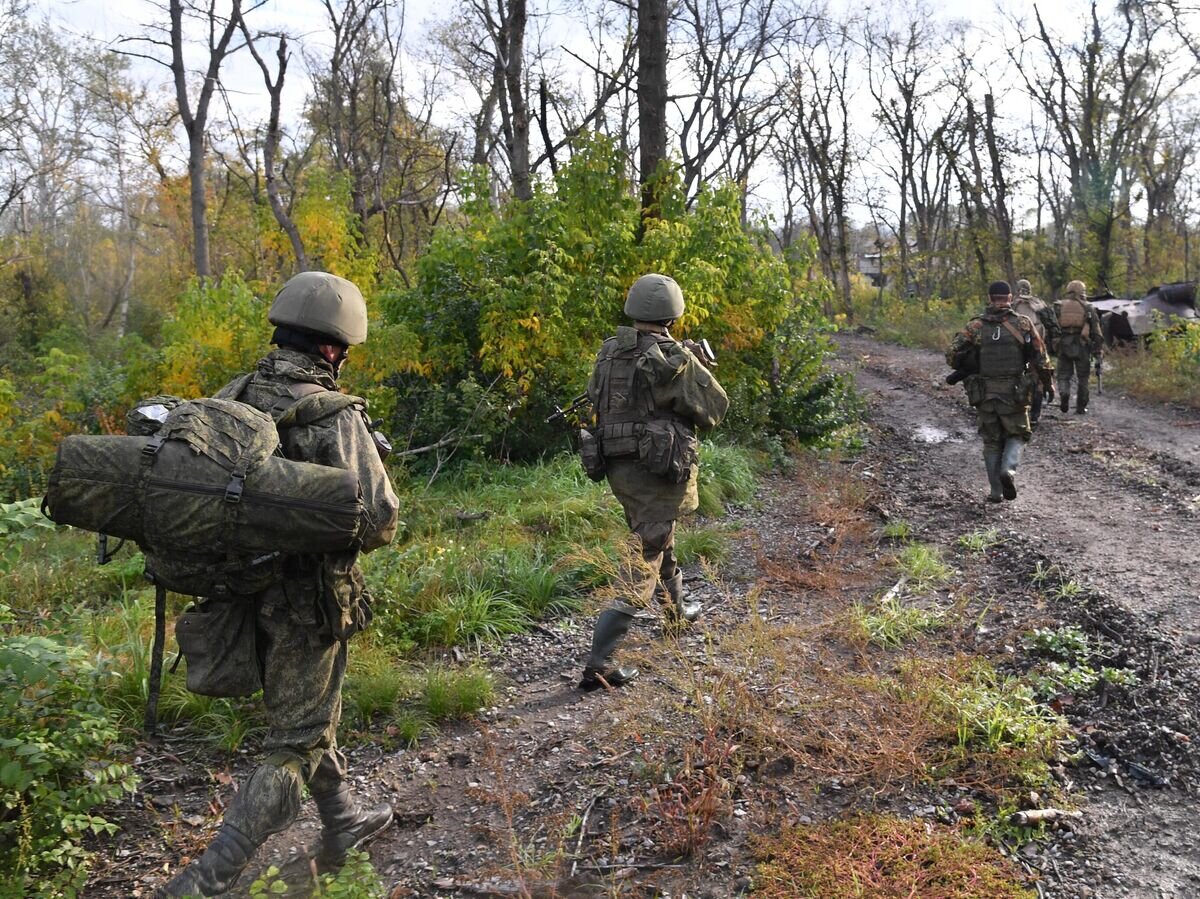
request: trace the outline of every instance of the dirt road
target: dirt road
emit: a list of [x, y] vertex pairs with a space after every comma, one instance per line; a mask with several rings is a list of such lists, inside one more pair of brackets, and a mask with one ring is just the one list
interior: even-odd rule
[[[1073, 578], [1100, 590], [1132, 613], [1131, 629], [1161, 636], [1183, 651], [1181, 678], [1196, 678], [1194, 646], [1200, 633], [1200, 417], [1093, 389], [1088, 416], [1060, 412], [1057, 403], [1048, 405], [1019, 471], [1017, 501], [995, 505], [980, 502], [988, 489], [973, 414], [960, 387], [942, 383], [948, 368], [938, 354], [841, 334], [837, 343], [870, 405], [870, 418], [878, 428], [891, 430], [911, 448], [911, 456], [895, 460], [909, 483], [909, 515], [945, 515], [953, 521], [976, 519], [984, 526], [1018, 531]], [[1094, 783], [1081, 831], [1086, 847], [1069, 869], [1054, 864], [1046, 895], [1183, 899], [1200, 895], [1200, 850], [1193, 832], [1200, 804], [1186, 781], [1149, 798]]]
[[[731, 546], [719, 569], [690, 567], [688, 587], [707, 607], [703, 620], [683, 633], [665, 633], [654, 614], [639, 622], [622, 652], [644, 669], [641, 680], [627, 690], [581, 694], [574, 685], [590, 634], [590, 615], [544, 624], [485, 653], [501, 691], [495, 706], [406, 750], [367, 740], [348, 748], [357, 790], [397, 809], [400, 823], [371, 846], [371, 859], [392, 897], [531, 896], [734, 897], [752, 890], [761, 875], [761, 836], [868, 813], [956, 834], [987, 828], [1001, 811], [986, 776], [994, 759], [981, 752], [978, 767], [933, 776], [945, 736], [922, 736], [912, 711], [892, 693], [864, 694], [862, 684], [893, 679], [908, 660], [936, 674], [962, 659], [985, 660], [1004, 676], [1027, 674], [1036, 663], [1022, 643], [1033, 628], [1077, 625], [1104, 648], [1104, 662], [1138, 674], [1135, 689], [1086, 689], [1054, 700], [1073, 725], [1072, 755], [1053, 764], [1056, 796], [1083, 813], [1068, 829], [1015, 850], [1002, 827], [990, 846], [1045, 899], [1193, 899], [1200, 894], [1200, 847], [1196, 839], [1200, 675], [1197, 663], [1200, 485], [1200, 419], [1106, 395], [1085, 419], [1049, 410], [1020, 469], [1016, 502], [988, 505], [980, 446], [961, 388], [943, 385], [944, 365], [938, 355], [841, 335], [838, 365], [853, 372], [868, 404], [867, 447], [851, 460], [815, 455], [763, 481], [759, 502], [706, 526], [726, 529]], [[233, 759], [202, 749], [183, 731], [143, 753], [144, 788], [120, 809], [123, 829], [96, 868], [88, 897], [145, 896], [211, 835], [253, 748]], [[899, 543], [886, 538], [885, 524], [899, 522], [948, 564], [948, 582], [911, 598], [946, 611], [954, 623], [901, 648], [867, 646], [849, 624], [855, 612], [897, 587]], [[300, 823], [273, 838], [238, 885], [239, 896], [268, 863], [286, 867], [318, 833], [310, 803]], [[985, 550], [965, 548], [963, 537], [984, 532], [995, 544]]]

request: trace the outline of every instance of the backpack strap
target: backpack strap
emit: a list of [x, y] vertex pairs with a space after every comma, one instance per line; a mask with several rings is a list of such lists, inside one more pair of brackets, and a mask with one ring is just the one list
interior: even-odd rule
[[1024, 345], [1027, 336], [1022, 332], [1007, 319], [1005, 319], [1000, 322], [1006, 330], [1021, 344]]

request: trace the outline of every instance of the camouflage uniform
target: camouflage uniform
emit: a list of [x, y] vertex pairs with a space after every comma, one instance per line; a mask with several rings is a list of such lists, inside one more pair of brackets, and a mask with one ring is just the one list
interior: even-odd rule
[[[1038, 297], [1032, 295], [1029, 281], [1022, 279], [1017, 282], [1017, 294], [1012, 303], [1013, 311], [1030, 319], [1041, 337], [1048, 353], [1053, 353], [1059, 339], [1060, 331], [1054, 310]], [[1035, 429], [1040, 419], [1045, 392], [1039, 388], [1034, 390], [1030, 411], [1030, 425]]]
[[[611, 423], [613, 416], [606, 415], [606, 396], [613, 388], [604, 384], [604, 360], [621, 346], [638, 354], [632, 396], [648, 396], [653, 409], [647, 417], [673, 422], [688, 435], [715, 427], [723, 418], [728, 406], [728, 397], [711, 373], [687, 347], [672, 338], [665, 326], [637, 321], [634, 327], [623, 327], [602, 347], [586, 391], [597, 411], [597, 431], [604, 448], [607, 480], [624, 511], [628, 526], [639, 537], [645, 569], [624, 571], [621, 586], [622, 598], [601, 613], [586, 670], [602, 673], [613, 650], [627, 631], [635, 612], [650, 602], [660, 581], [678, 609], [682, 610], [682, 577], [674, 552], [676, 519], [698, 508], [697, 480], [698, 464], [693, 459], [688, 478], [678, 484], [650, 472], [634, 452], [611, 453], [621, 439], [636, 441], [637, 422]], [[632, 435], [624, 438], [615, 435], [622, 426]]]
[[1103, 351], [1103, 332], [1096, 309], [1085, 299], [1086, 290], [1082, 282], [1072, 280], [1064, 292], [1064, 297], [1053, 304], [1055, 313], [1061, 324], [1065, 320], [1073, 324], [1062, 324], [1062, 335], [1057, 347], [1058, 355], [1056, 371], [1061, 411], [1069, 411], [1072, 380], [1077, 381], [1076, 410], [1077, 414], [1085, 414], [1089, 401], [1089, 380], [1093, 355], [1100, 355]]
[[978, 430], [983, 440], [985, 461], [992, 490], [989, 500], [999, 500], [1002, 485], [1005, 498], [1015, 499], [1015, 489], [1010, 482], [1023, 445], [1030, 440], [1032, 432], [1029, 419], [1029, 407], [1034, 389], [1050, 389], [1052, 372], [1044, 344], [1033, 322], [992, 297], [987, 311], [972, 320], [954, 339], [945, 357], [953, 368], [964, 368], [964, 360], [971, 357], [979, 361], [968, 366], [976, 372], [964, 381], [971, 404], [978, 412]]
[[[346, 640], [367, 623], [369, 611], [355, 552], [287, 558], [282, 581], [238, 601], [254, 603], [260, 671], [268, 729], [263, 745], [268, 755], [236, 793], [209, 852], [170, 883], [160, 895], [216, 895], [267, 837], [286, 828], [298, 815], [302, 786], [307, 784], [317, 804], [327, 833], [347, 832], [363, 815], [349, 798], [345, 758], [335, 745], [347, 653]], [[348, 469], [358, 474], [367, 524], [361, 550], [369, 551], [389, 543], [396, 530], [398, 502], [370, 433], [362, 407], [341, 405], [331, 416], [279, 431], [285, 458]], [[259, 362], [250, 380], [237, 379], [217, 396], [240, 400], [269, 413], [303, 393], [337, 390], [333, 366], [322, 357], [280, 346]]]

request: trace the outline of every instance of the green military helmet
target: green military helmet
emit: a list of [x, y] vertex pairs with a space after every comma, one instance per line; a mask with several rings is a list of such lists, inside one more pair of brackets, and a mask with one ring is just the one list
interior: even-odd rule
[[1016, 291], [1018, 296], [1031, 296], [1031, 284], [1029, 280], [1025, 279], [1019, 279], [1016, 283]]
[[335, 342], [351, 346], [365, 343], [368, 328], [366, 304], [360, 291], [352, 282], [329, 273], [312, 271], [298, 274], [287, 281], [276, 295], [267, 317], [272, 324], [294, 327], [330, 337]]
[[629, 290], [624, 307], [624, 313], [636, 321], [654, 322], [678, 319], [684, 313], [685, 305], [681, 287], [671, 278], [661, 274], [648, 274], [639, 278]]

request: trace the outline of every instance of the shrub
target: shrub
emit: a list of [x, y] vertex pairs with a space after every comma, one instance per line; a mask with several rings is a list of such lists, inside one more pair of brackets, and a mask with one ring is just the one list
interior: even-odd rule
[[115, 833], [116, 826], [92, 811], [99, 805], [117, 799], [134, 788], [132, 768], [113, 759], [118, 729], [94, 697], [94, 672], [81, 648], [64, 646], [41, 636], [16, 635], [0, 639], [0, 735], [0, 861], [22, 896], [73, 895], [85, 879], [88, 853], [83, 846], [85, 836]]

